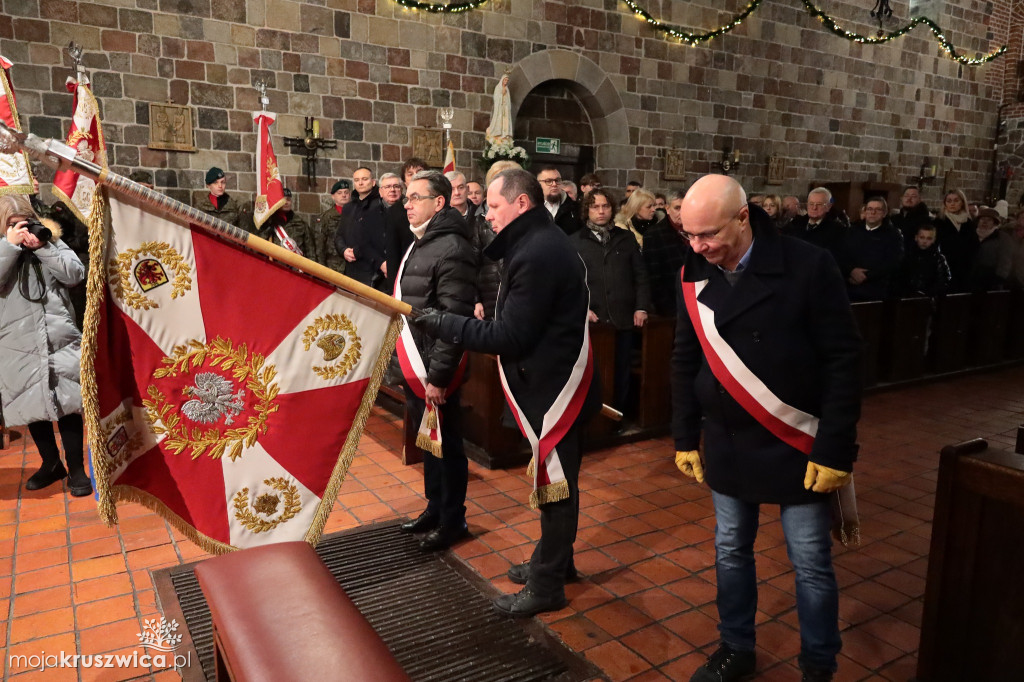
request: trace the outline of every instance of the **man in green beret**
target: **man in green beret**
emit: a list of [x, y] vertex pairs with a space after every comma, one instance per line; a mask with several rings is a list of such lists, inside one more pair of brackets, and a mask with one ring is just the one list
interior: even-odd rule
[[208, 193], [202, 196], [195, 206], [199, 210], [225, 221], [237, 227], [252, 231], [251, 205], [239, 202], [226, 193], [226, 180], [224, 171], [217, 167], [211, 167], [207, 172], [205, 177]]
[[342, 255], [338, 253], [334, 243], [342, 221], [342, 212], [344, 208], [351, 200], [351, 181], [346, 179], [340, 179], [331, 186], [330, 196], [332, 203], [330, 207], [314, 219], [314, 223], [312, 227], [312, 236], [316, 244], [316, 251], [319, 256], [320, 263], [340, 273], [344, 273], [346, 262]]

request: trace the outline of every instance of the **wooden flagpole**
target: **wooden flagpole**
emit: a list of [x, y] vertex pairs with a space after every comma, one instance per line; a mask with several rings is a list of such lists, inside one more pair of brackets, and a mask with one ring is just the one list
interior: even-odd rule
[[0, 152], [9, 153], [25, 151], [34, 159], [60, 171], [70, 168], [102, 185], [111, 187], [126, 195], [140, 199], [147, 204], [228, 240], [240, 244], [280, 262], [375, 303], [401, 315], [416, 316], [419, 312], [408, 304], [324, 266], [185, 204], [91, 162], [78, 158], [75, 150], [62, 142], [51, 139], [45, 140], [29, 133], [19, 133], [0, 122]]

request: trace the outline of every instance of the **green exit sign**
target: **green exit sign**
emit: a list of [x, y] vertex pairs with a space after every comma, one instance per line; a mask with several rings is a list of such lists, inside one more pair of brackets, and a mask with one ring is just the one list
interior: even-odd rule
[[536, 153], [551, 154], [560, 154], [560, 139], [556, 138], [547, 138], [541, 137], [536, 139], [535, 150]]

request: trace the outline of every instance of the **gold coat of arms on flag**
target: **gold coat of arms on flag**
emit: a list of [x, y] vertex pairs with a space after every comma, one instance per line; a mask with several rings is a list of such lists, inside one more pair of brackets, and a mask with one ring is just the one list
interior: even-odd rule
[[116, 501], [138, 501], [164, 516], [207, 551], [216, 552], [290, 540], [317, 542], [352, 458], [401, 325], [400, 316], [384, 306], [356, 296], [221, 239], [135, 199], [105, 187], [110, 217], [102, 234], [91, 234], [95, 256], [89, 284], [89, 311], [83, 357], [83, 382], [91, 448], [101, 516], [109, 523], [116, 522]]

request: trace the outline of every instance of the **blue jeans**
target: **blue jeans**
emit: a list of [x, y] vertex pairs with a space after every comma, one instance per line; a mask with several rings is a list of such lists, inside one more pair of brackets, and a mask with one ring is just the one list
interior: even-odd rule
[[[836, 671], [836, 657], [841, 648], [838, 624], [838, 590], [831, 558], [831, 513], [829, 503], [826, 499], [819, 503], [779, 506], [788, 555], [796, 572], [796, 596], [801, 639], [800, 665]], [[759, 505], [712, 492], [716, 516], [715, 543], [716, 549], [717, 599], [720, 621], [719, 629], [723, 643], [738, 651], [753, 651], [755, 647], [755, 617], [757, 605], [757, 583], [753, 548], [759, 524]]]

